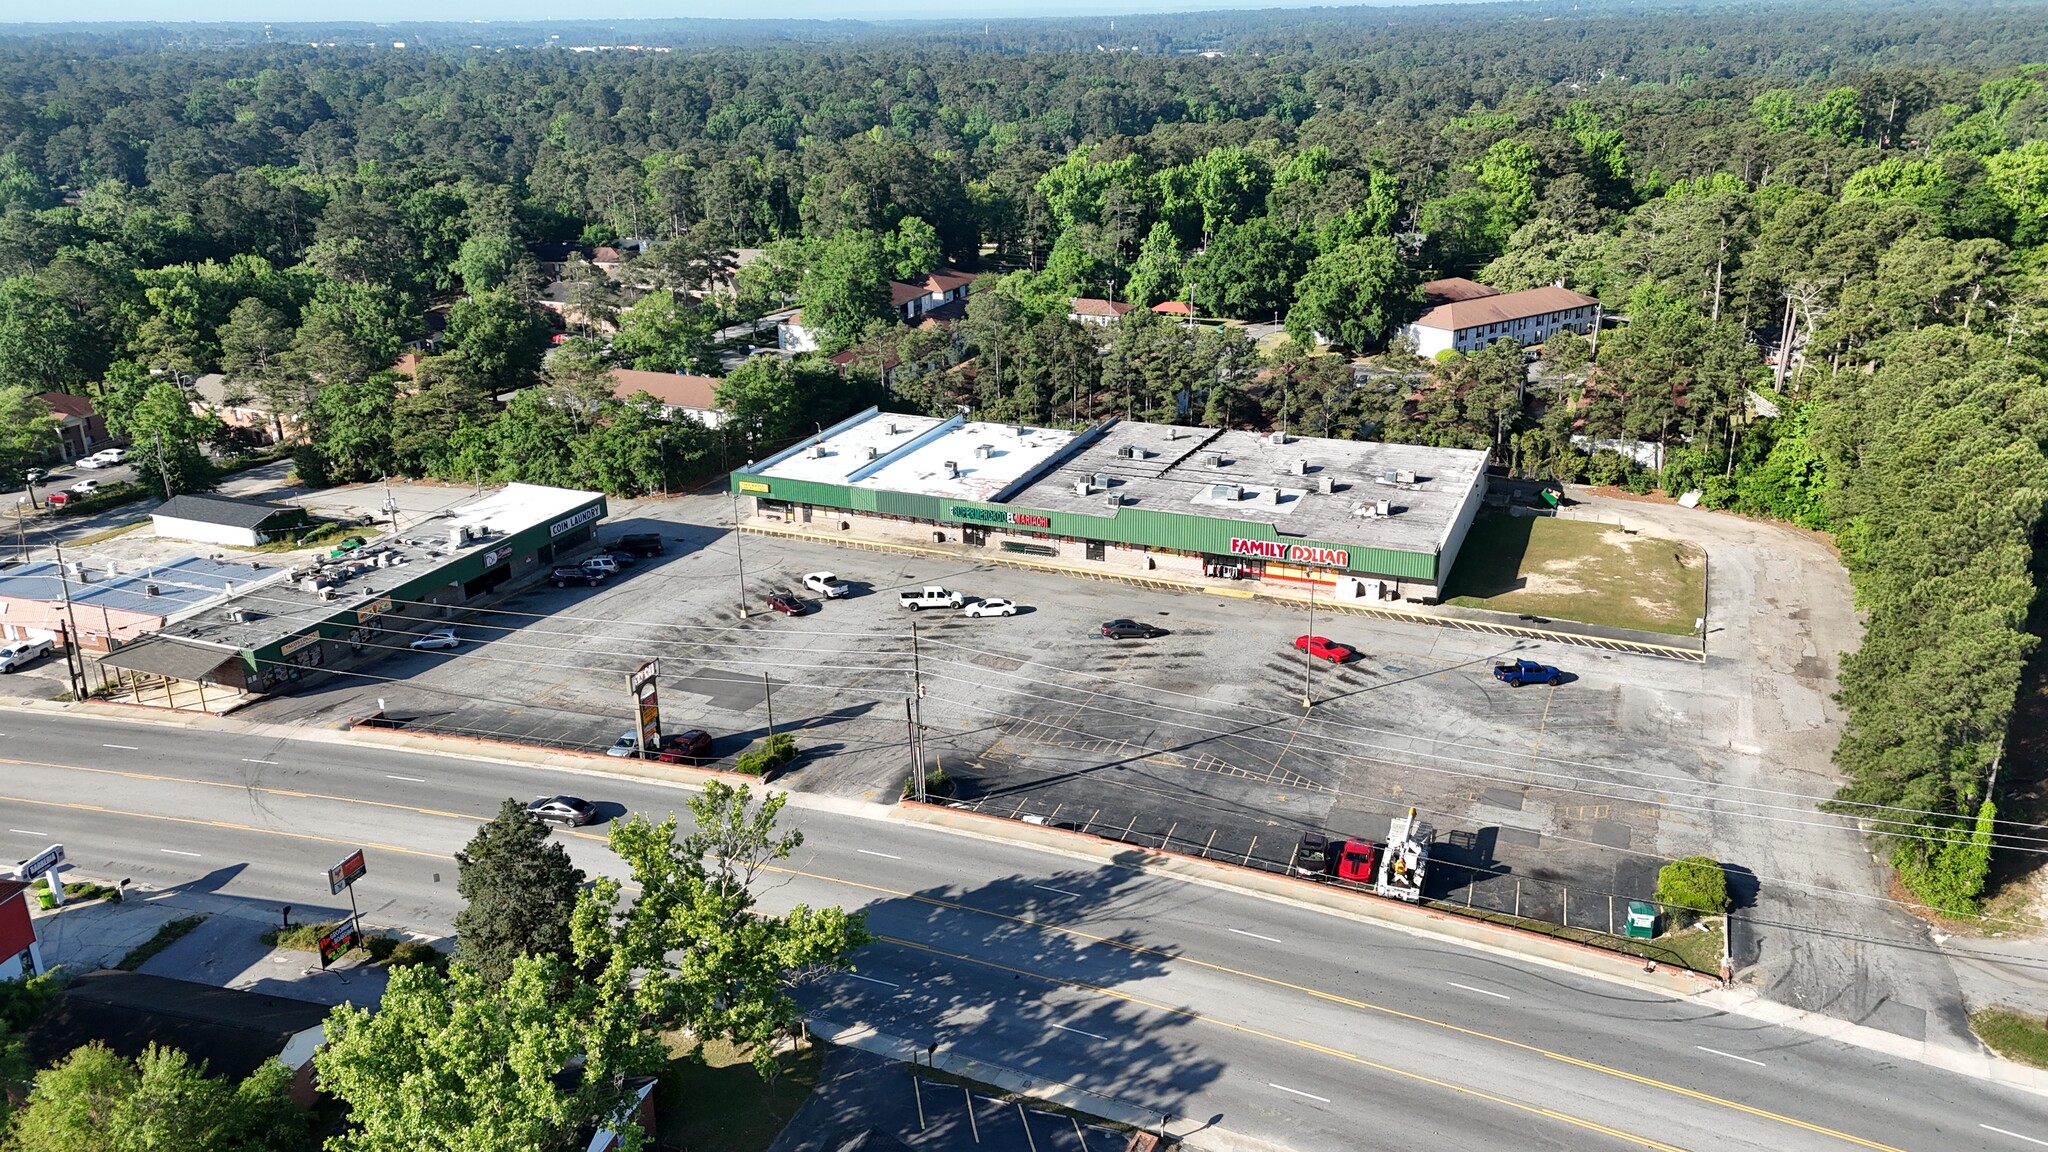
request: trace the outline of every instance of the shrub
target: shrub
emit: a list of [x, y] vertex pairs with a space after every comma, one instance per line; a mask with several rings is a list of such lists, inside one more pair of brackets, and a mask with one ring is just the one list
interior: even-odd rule
[[1683, 918], [1702, 913], [1716, 914], [1727, 912], [1730, 903], [1726, 874], [1717, 861], [1705, 856], [1690, 856], [1670, 862], [1660, 870], [1656, 894], [1658, 902], [1673, 906], [1673, 913]]
[[737, 757], [734, 764], [734, 771], [750, 775], [763, 776], [795, 759], [796, 751], [793, 737], [785, 733], [779, 733], [768, 738], [759, 747], [751, 749]]
[[[925, 779], [927, 797], [947, 799], [954, 797], [956, 787], [955, 782], [941, 767], [927, 773]], [[907, 774], [902, 784], [900, 794], [901, 798], [908, 799], [914, 794], [914, 778]]]

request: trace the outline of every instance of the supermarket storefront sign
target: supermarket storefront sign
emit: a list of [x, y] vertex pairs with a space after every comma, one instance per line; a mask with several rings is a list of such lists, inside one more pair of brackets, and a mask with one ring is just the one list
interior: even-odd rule
[[1231, 554], [1321, 567], [1346, 568], [1350, 567], [1348, 550], [1280, 542], [1239, 538], [1232, 538], [1230, 542]]
[[1051, 528], [1050, 518], [1044, 515], [1029, 513], [977, 508], [955, 504], [949, 510], [952, 518], [961, 521], [1045, 529]]

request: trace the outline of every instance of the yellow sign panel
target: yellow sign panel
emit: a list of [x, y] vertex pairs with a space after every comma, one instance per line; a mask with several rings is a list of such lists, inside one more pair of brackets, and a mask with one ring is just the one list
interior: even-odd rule
[[771, 491], [768, 484], [756, 481], [741, 480], [738, 485], [739, 491], [748, 493], [767, 494]]
[[392, 610], [394, 603], [392, 599], [387, 596], [359, 609], [356, 614], [359, 623], [368, 620], [376, 615]]
[[316, 632], [301, 636], [283, 645], [280, 649], [280, 656], [288, 656], [322, 639], [321, 633]]

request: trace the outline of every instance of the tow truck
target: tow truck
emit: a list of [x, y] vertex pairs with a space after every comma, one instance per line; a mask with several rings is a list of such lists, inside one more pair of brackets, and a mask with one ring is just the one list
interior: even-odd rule
[[1381, 855], [1374, 891], [1379, 895], [1414, 903], [1422, 898], [1434, 830], [1432, 825], [1419, 819], [1417, 810], [1412, 807], [1403, 815], [1392, 819], [1385, 852]]

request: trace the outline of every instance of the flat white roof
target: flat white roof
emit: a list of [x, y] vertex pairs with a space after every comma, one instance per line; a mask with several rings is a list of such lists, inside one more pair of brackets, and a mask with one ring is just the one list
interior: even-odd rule
[[881, 469], [859, 481], [861, 486], [883, 490], [987, 502], [1071, 444], [1077, 434], [1066, 430], [981, 422], [965, 423], [885, 464]]
[[869, 450], [873, 449], [877, 458], [887, 456], [944, 422], [941, 418], [919, 415], [877, 414], [855, 425], [831, 435], [820, 445], [809, 445], [757, 473], [762, 477], [847, 484], [852, 474], [871, 463]]
[[441, 517], [446, 523], [476, 528], [488, 526], [501, 533], [516, 532], [570, 512], [600, 497], [601, 493], [514, 482], [507, 484], [503, 489], [448, 509]]

